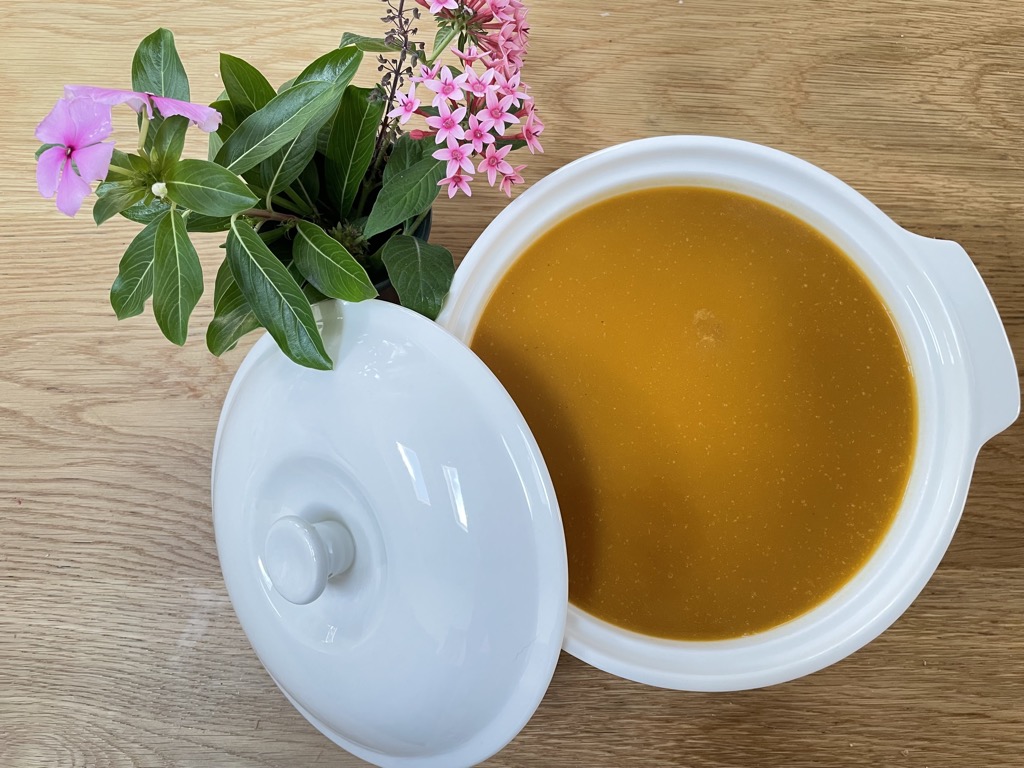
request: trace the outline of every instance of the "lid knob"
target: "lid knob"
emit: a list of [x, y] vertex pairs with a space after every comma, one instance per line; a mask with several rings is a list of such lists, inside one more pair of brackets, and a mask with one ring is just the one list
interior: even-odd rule
[[310, 523], [300, 517], [288, 515], [280, 518], [271, 525], [265, 541], [263, 563], [274, 589], [289, 602], [300, 605], [311, 603], [323, 593], [329, 579], [346, 571], [353, 563], [355, 551], [352, 535], [344, 525], [335, 521]]

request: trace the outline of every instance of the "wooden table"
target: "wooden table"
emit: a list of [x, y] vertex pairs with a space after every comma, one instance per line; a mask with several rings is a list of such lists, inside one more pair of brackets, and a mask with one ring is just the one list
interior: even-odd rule
[[[382, 7], [372, 0], [127, 2], [4, 2], [0, 41], [0, 179], [0, 765], [11, 768], [42, 766], [350, 766], [360, 764], [310, 727], [284, 699], [259, 664], [238, 625], [222, 583], [211, 524], [208, 470], [220, 404], [245, 349], [215, 359], [205, 351], [201, 332], [211, 316], [212, 279], [185, 349], [164, 342], [149, 314], [118, 324], [107, 302], [108, 288], [135, 226], [120, 220], [95, 230], [87, 210], [69, 222], [35, 193], [32, 130], [69, 82], [126, 87], [136, 41], [159, 25], [173, 27], [198, 100], [218, 96], [217, 51], [225, 50], [255, 62], [278, 83], [333, 46], [343, 30], [375, 33]], [[548, 124], [544, 155], [527, 159], [532, 181], [585, 153], [628, 139], [671, 133], [717, 134], [765, 143], [802, 156], [846, 180], [910, 230], [961, 242], [974, 258], [1000, 308], [1018, 359], [1024, 359], [1024, 28], [1018, 2], [931, 0], [620, 0], [614, 3], [537, 0], [528, 77]], [[612, 677], [563, 655], [547, 698], [522, 733], [489, 766], [985, 766], [1024, 765], [1024, 428], [1017, 424], [981, 451], [962, 524], [940, 568], [916, 603], [887, 633], [851, 658], [805, 679], [765, 690], [711, 695], [656, 690]], [[434, 237], [461, 256], [505, 202], [496, 192], [482, 192], [436, 209]], [[217, 263], [216, 239], [202, 240], [208, 265]]]

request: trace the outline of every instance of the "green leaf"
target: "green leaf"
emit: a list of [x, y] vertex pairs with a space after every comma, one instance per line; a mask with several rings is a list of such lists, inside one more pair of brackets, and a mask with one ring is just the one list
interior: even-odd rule
[[449, 291], [455, 270], [454, 260], [450, 252], [441, 246], [433, 245], [412, 236], [395, 235], [383, 247], [382, 257], [389, 276], [403, 305], [431, 319], [436, 318]]
[[383, 183], [387, 184], [394, 175], [405, 170], [426, 157], [430, 154], [428, 150], [431, 146], [424, 140], [414, 140], [407, 134], [401, 134], [394, 144], [384, 168], [383, 177]]
[[221, 52], [220, 57], [220, 72], [228, 98], [234, 109], [238, 119], [243, 119], [262, 108], [273, 99], [276, 94], [268, 80], [254, 67], [242, 59]]
[[262, 162], [259, 167], [260, 186], [271, 196], [286, 188], [297, 178], [309, 164], [316, 151], [316, 142], [319, 126], [309, 125], [301, 133], [270, 157]]
[[378, 129], [385, 110], [385, 103], [371, 99], [373, 89], [349, 87], [343, 96], [339, 110], [334, 122], [326, 153], [325, 177], [328, 197], [335, 204], [342, 220], [348, 216], [360, 185], [370, 165]]
[[48, 143], [44, 143], [36, 150], [35, 155], [36, 160], [47, 150], [60, 145], [56, 144]]
[[99, 225], [121, 212], [144, 199], [148, 189], [131, 180], [123, 182], [102, 182], [96, 190], [98, 198], [93, 207], [93, 216], [95, 223]]
[[228, 259], [232, 273], [253, 312], [289, 358], [304, 366], [321, 370], [330, 370], [332, 363], [325, 349], [308, 300], [288, 270], [247, 223], [234, 219], [227, 242]]
[[206, 344], [212, 354], [219, 356], [235, 347], [239, 339], [261, 326], [234, 278], [229, 262], [226, 258], [222, 263], [216, 278], [214, 297], [214, 316], [206, 332]]
[[312, 81], [296, 85], [275, 97], [267, 105], [244, 120], [224, 144], [217, 156], [216, 162], [234, 172], [241, 173], [254, 167], [296, 137], [309, 125], [321, 126], [336, 110], [345, 87], [317, 81]]
[[129, 245], [120, 261], [118, 275], [111, 288], [110, 301], [118, 319], [122, 320], [142, 313], [147, 299], [153, 294], [153, 283], [154, 247], [156, 230], [161, 220], [157, 218], [140, 231]]
[[214, 163], [197, 159], [186, 159], [172, 166], [165, 177], [168, 197], [177, 204], [207, 216], [220, 217], [230, 216], [251, 208], [258, 200], [244, 183], [232, 172]]
[[333, 83], [343, 87], [348, 85], [356, 73], [362, 60], [362, 52], [354, 47], [347, 47], [333, 50], [316, 59], [297, 76], [292, 84], [292, 88], [306, 82], [319, 81]]
[[298, 221], [293, 248], [293, 262], [303, 276], [326, 296], [351, 301], [360, 301], [373, 298], [378, 294], [365, 270], [347, 250], [319, 227], [307, 221]]
[[208, 139], [208, 143], [207, 158], [210, 162], [214, 161], [224, 142], [217, 130], [209, 134]]
[[[148, 178], [151, 174], [151, 167], [149, 161], [135, 154], [128, 154], [116, 149], [112, 151], [111, 165], [128, 171], [135, 176]], [[116, 175], [115, 179], [120, 180], [125, 178], [121, 175]]]
[[396, 52], [401, 50], [401, 46], [396, 44], [391, 44], [387, 42], [382, 38], [374, 38], [362, 35], [347, 32], [342, 35], [338, 48], [344, 48], [348, 46], [354, 46], [360, 50], [366, 52], [379, 53]]
[[317, 208], [315, 204], [318, 199], [320, 190], [320, 184], [319, 175], [316, 158], [306, 166], [306, 167], [295, 182], [294, 188], [301, 198], [310, 205], [312, 209]]
[[162, 214], [167, 212], [170, 208], [169, 204], [164, 201], [147, 194], [146, 198], [139, 202], [125, 209], [120, 212], [123, 217], [140, 224], [149, 224]]
[[432, 52], [430, 57], [430, 61], [435, 60], [443, 49], [448, 47], [455, 39], [458, 35], [459, 29], [454, 26], [441, 26], [438, 29], [434, 39]]
[[202, 270], [198, 255], [189, 238], [181, 214], [173, 208], [156, 222], [154, 250], [154, 274], [153, 311], [160, 329], [169, 340], [178, 345], [183, 345], [187, 339], [189, 318], [203, 292]]
[[173, 116], [163, 120], [155, 135], [150, 156], [154, 172], [159, 175], [165, 172], [180, 159], [184, 147], [185, 137], [190, 120], [182, 116]]
[[428, 157], [395, 175], [388, 182], [384, 184], [368, 218], [363, 234], [368, 238], [385, 231], [425, 211], [431, 207], [439, 192], [438, 182], [444, 177], [445, 162]]
[[204, 215], [191, 210], [187, 217], [183, 216], [186, 222], [186, 229], [190, 232], [196, 232], [209, 233], [220, 232], [228, 230], [230, 226], [230, 217], [217, 217]]
[[142, 40], [135, 53], [132, 64], [132, 82], [133, 90], [185, 101], [191, 100], [188, 79], [175, 47], [173, 35], [168, 29], [160, 28]]

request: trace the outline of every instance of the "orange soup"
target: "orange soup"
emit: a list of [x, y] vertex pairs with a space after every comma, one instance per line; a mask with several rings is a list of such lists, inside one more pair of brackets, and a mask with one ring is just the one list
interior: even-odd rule
[[744, 195], [704, 188], [666, 187], [632, 192], [592, 205], [559, 223], [526, 248], [497, 287], [474, 334], [472, 346], [508, 389], [533, 429], [554, 481], [567, 538], [571, 602], [582, 610], [620, 627], [659, 637], [696, 640], [731, 638], [769, 629], [814, 608], [841, 587], [862, 567], [885, 535], [901, 502], [912, 462], [916, 428], [916, 402], [908, 359], [886, 306], [852, 261], [820, 232], [780, 209]]

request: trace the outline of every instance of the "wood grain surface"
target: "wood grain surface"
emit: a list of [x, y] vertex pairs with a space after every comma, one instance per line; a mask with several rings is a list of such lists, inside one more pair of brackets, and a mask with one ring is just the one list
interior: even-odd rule
[[[334, 45], [343, 30], [375, 33], [382, 8], [373, 0], [181, 0], [167, 3], [3, 1], [0, 31], [0, 500], [0, 766], [353, 766], [361, 764], [316, 732], [285, 700], [262, 669], [236, 621], [221, 579], [211, 524], [208, 469], [218, 411], [244, 348], [216, 360], [205, 351], [201, 332], [210, 318], [211, 279], [188, 344], [181, 350], [162, 340], [150, 313], [118, 324], [107, 302], [108, 289], [135, 226], [119, 220], [96, 230], [87, 211], [71, 222], [35, 193], [33, 129], [69, 82], [126, 87], [136, 41], [161, 24], [173, 28], [198, 101], [218, 95], [217, 51], [242, 55], [279, 83]], [[613, 2], [536, 1], [527, 75], [548, 125], [543, 156], [528, 158], [531, 181], [592, 150], [637, 137], [678, 133], [716, 134], [761, 142], [797, 154], [846, 180], [904, 226], [925, 235], [959, 240], [972, 256], [996, 299], [1018, 360], [1024, 359], [1024, 26], [1021, 0], [620, 0]], [[524, 731], [489, 766], [898, 766], [963, 768], [1024, 765], [1024, 429], [1018, 424], [982, 449], [961, 526], [937, 573], [914, 605], [887, 633], [848, 659], [809, 678], [759, 691], [709, 695], [662, 691], [614, 678], [563, 655], [549, 693]], [[505, 199], [483, 189], [472, 199], [438, 205], [433, 237], [462, 256]], [[210, 275], [220, 256], [212, 236], [199, 244]]]

